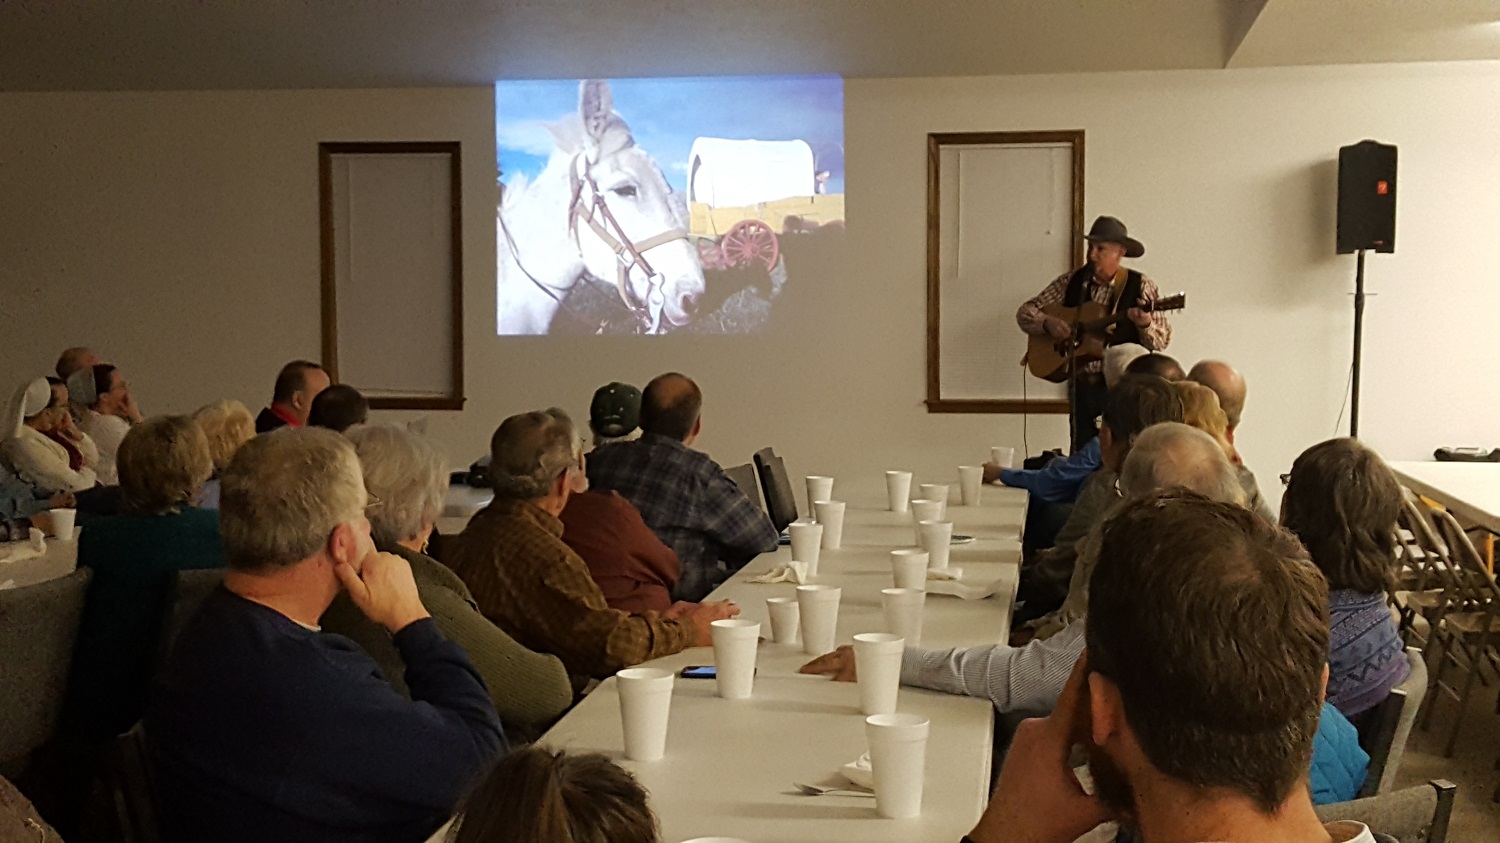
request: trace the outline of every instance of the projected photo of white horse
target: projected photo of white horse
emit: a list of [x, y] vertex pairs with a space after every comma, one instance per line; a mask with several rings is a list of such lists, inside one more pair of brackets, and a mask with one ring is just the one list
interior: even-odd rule
[[504, 335], [582, 334], [753, 333], [776, 326], [779, 313], [794, 309], [833, 258], [842, 239], [844, 217], [843, 94], [839, 77], [817, 77], [507, 81], [496, 85], [496, 140], [501, 184], [498, 224], [497, 334]]

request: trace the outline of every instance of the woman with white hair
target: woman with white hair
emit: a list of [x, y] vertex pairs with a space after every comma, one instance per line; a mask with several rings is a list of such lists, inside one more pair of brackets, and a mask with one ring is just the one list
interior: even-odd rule
[[202, 508], [215, 510], [219, 508], [220, 487], [218, 479], [240, 447], [255, 436], [254, 417], [242, 402], [235, 400], [222, 400], [199, 408], [193, 415], [193, 419], [206, 436], [213, 465], [213, 475], [203, 486], [196, 504]]
[[[22, 480], [50, 493], [85, 491], [95, 486], [98, 480], [94, 469], [85, 464], [76, 469], [71, 468], [68, 450], [48, 435], [57, 428], [68, 411], [65, 391], [61, 402], [46, 378], [37, 378], [19, 387], [9, 405], [5, 420], [7, 427], [3, 450], [5, 458]], [[84, 454], [86, 458], [93, 451], [91, 442]]]
[[[436, 447], [419, 435], [394, 425], [379, 424], [353, 427], [344, 434], [354, 444], [372, 503], [367, 512], [376, 549], [403, 557], [409, 563], [422, 601], [446, 637], [463, 647], [488, 688], [503, 724], [538, 734], [572, 704], [572, 690], [566, 670], [559, 658], [529, 651], [479, 613], [468, 588], [455, 573], [423, 552], [443, 509], [448, 476], [446, 461]], [[345, 594], [340, 594], [321, 619], [324, 630], [352, 638], [380, 665], [382, 672], [400, 692], [407, 694], [402, 661], [387, 632], [364, 615]]]

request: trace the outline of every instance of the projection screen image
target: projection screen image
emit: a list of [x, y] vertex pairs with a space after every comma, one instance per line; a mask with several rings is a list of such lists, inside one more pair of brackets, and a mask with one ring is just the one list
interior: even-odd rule
[[818, 279], [844, 237], [843, 84], [836, 76], [510, 81], [496, 84], [496, 141], [501, 186], [497, 220], [497, 334], [502, 335], [657, 334], [747, 334], [772, 329]]

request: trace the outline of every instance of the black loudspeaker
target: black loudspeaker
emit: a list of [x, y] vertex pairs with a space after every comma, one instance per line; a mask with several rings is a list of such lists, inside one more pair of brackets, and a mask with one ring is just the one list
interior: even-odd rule
[[1337, 211], [1337, 253], [1343, 254], [1366, 250], [1391, 254], [1394, 250], [1396, 190], [1397, 147], [1370, 140], [1340, 148]]

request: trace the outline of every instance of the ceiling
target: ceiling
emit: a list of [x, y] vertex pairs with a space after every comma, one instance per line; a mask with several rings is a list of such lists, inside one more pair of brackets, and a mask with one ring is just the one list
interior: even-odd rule
[[1500, 58], [1500, 0], [199, 0], [6, 0], [0, 4], [0, 91], [330, 88], [483, 85], [502, 78], [749, 74], [829, 72], [852, 77], [917, 77]]

